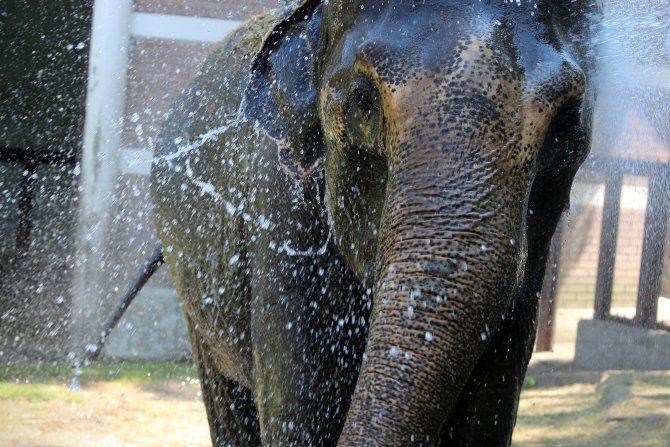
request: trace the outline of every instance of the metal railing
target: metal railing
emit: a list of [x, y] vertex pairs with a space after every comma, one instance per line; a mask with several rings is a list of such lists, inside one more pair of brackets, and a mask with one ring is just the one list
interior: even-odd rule
[[[594, 318], [602, 320], [612, 320], [641, 327], [670, 330], [670, 326], [657, 322], [658, 302], [662, 285], [663, 263], [670, 211], [670, 164], [651, 161], [605, 158], [598, 158], [593, 161], [593, 169], [599, 171], [605, 176], [605, 194], [602, 217], [594, 312]], [[625, 175], [648, 177], [648, 195], [646, 207], [639, 281], [635, 317], [631, 319], [613, 316], [611, 312], [612, 294], [620, 212], [621, 191]]]

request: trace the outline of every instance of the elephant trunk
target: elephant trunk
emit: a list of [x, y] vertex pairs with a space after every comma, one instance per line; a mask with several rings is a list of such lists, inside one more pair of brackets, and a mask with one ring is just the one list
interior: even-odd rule
[[[505, 176], [491, 168], [470, 169], [432, 161], [429, 168], [421, 162], [422, 157], [415, 149], [413, 157], [389, 179], [389, 193], [381, 229], [373, 311], [363, 365], [339, 446], [378, 446], [433, 445], [438, 442], [439, 433], [470, 373], [518, 289], [526, 253], [524, 233], [525, 198], [521, 188], [517, 194], [495, 185]], [[404, 177], [397, 172], [410, 172], [414, 174]]]

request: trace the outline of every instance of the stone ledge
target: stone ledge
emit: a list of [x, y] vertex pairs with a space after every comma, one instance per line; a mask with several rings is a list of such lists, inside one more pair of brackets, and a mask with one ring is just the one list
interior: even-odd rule
[[619, 323], [599, 320], [580, 320], [578, 328], [574, 364], [575, 369], [590, 370], [626, 369], [637, 370], [670, 370], [670, 332], [634, 327]]

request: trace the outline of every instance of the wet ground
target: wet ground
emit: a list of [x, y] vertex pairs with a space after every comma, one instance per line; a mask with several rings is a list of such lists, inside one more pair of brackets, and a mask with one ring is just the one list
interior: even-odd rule
[[[208, 428], [197, 381], [181, 370], [181, 377], [166, 379], [159, 374], [123, 375], [113, 380], [98, 376], [82, 377], [79, 391], [72, 392], [68, 380], [37, 377], [6, 373], [0, 382], [0, 447], [120, 446], [131, 447], [158, 446], [209, 446]], [[514, 446], [635, 446], [666, 447], [670, 445], [670, 372], [632, 372], [628, 371], [586, 372], [571, 370], [569, 362], [554, 359], [535, 360], [529, 371], [529, 380], [523, 393], [514, 440]]]

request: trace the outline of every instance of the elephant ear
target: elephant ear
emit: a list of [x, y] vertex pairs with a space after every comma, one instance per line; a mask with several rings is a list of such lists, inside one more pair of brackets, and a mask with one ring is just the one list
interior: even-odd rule
[[278, 145], [280, 164], [292, 177], [302, 179], [312, 174], [321, 164], [325, 155], [325, 146], [317, 106], [317, 50], [321, 32], [321, 0], [303, 0], [285, 11], [266, 36], [259, 51], [252, 62], [250, 80], [245, 93], [245, 115], [259, 124]]

